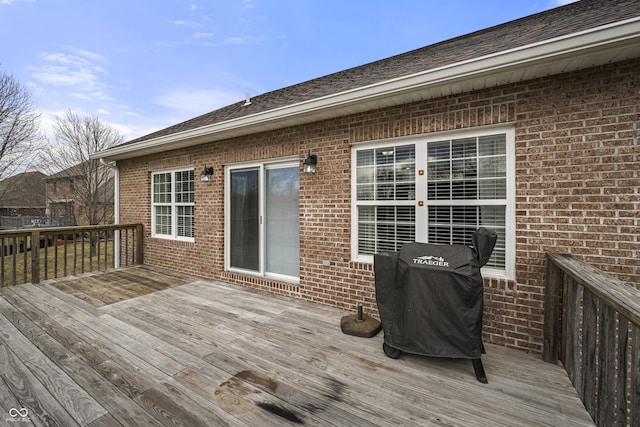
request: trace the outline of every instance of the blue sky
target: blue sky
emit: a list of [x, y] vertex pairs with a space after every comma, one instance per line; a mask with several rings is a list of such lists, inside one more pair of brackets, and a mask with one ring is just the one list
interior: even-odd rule
[[51, 138], [51, 123], [66, 110], [94, 115], [119, 127], [126, 139], [135, 138], [243, 99], [247, 92], [256, 95], [414, 49], [565, 4], [571, 0], [366, 0], [212, 0], [206, 1], [158, 0], [0, 0], [0, 70], [10, 73], [33, 91], [33, 105], [41, 112], [43, 128]]

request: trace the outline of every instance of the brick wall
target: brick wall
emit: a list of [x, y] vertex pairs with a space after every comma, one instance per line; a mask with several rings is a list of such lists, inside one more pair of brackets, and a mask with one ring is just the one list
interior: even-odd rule
[[[546, 251], [570, 252], [626, 281], [640, 285], [640, 208], [639, 77], [640, 61], [632, 61], [480, 91], [329, 120], [121, 162], [121, 222], [141, 222], [146, 225], [145, 263], [168, 267], [207, 278], [223, 280], [353, 310], [362, 302], [367, 312], [376, 312], [372, 265], [351, 260], [350, 244], [351, 222], [351, 143], [501, 124], [513, 124], [516, 134], [516, 277], [511, 279], [485, 278], [485, 341], [541, 353], [544, 282], [544, 255]], [[295, 156], [301, 164], [309, 150], [320, 158], [317, 175], [300, 174], [300, 282], [299, 286], [224, 271], [224, 165], [246, 161]], [[150, 238], [150, 171], [177, 166], [196, 168], [196, 223], [194, 244]], [[205, 164], [216, 168], [212, 183], [201, 183], [197, 177]]]
[[[46, 181], [47, 206], [49, 211], [49, 215], [54, 221], [62, 221], [62, 224], [53, 225], [68, 225], [85, 226], [90, 225], [90, 217], [103, 224], [113, 224], [114, 208], [112, 200], [113, 189], [112, 185], [105, 185], [93, 193], [95, 201], [93, 206], [89, 206], [85, 201], [89, 196], [85, 189], [86, 182], [82, 176], [73, 177], [62, 177], [50, 179]], [[107, 173], [112, 176], [111, 170], [100, 172], [100, 176], [93, 176], [94, 180], [106, 180], [102, 173]]]

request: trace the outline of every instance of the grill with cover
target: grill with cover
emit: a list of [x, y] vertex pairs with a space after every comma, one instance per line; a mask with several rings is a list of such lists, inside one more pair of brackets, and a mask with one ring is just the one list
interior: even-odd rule
[[472, 359], [477, 380], [484, 383], [488, 382], [480, 359], [484, 349], [482, 342], [483, 284], [480, 268], [487, 263], [497, 240], [496, 232], [480, 228], [472, 236], [473, 247], [462, 245], [442, 245], [419, 243], [404, 244], [399, 252], [381, 253], [374, 256], [376, 298], [384, 336], [383, 350], [388, 357], [397, 358], [404, 352], [427, 356]]

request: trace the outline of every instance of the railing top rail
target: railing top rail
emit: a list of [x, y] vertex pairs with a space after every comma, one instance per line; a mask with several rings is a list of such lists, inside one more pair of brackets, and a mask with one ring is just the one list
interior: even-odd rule
[[101, 231], [107, 230], [108, 231], [114, 230], [131, 229], [135, 228], [140, 224], [131, 223], [125, 224], [116, 224], [104, 225], [82, 226], [56, 227], [39, 227], [16, 230], [0, 230], [0, 237], [8, 237], [30, 235], [37, 230], [40, 234], [57, 233], [61, 234], [66, 233], [94, 231], [100, 230]]
[[549, 262], [552, 262], [569, 275], [577, 282], [606, 303], [634, 324], [640, 327], [640, 290], [626, 283], [621, 281], [601, 270], [585, 262], [578, 259], [571, 254], [561, 253], [547, 253], [546, 255]]

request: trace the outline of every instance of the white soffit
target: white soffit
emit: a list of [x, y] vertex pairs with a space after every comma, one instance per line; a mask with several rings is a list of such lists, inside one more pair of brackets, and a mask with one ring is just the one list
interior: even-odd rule
[[334, 117], [486, 88], [493, 87], [640, 57], [640, 17], [486, 56], [363, 87], [198, 128], [113, 148], [94, 154], [92, 158], [103, 158], [110, 161], [135, 157], [285, 127], [313, 122]]

